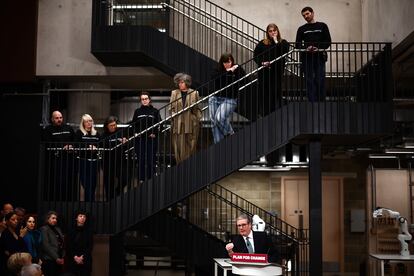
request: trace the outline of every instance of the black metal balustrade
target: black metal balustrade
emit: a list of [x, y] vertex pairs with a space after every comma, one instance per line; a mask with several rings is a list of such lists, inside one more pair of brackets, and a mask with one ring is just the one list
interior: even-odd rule
[[[189, 107], [174, 114], [170, 113], [171, 103], [160, 109], [161, 116], [165, 119], [149, 128], [146, 121], [123, 130], [122, 137], [128, 138], [128, 143], [109, 148], [107, 140], [95, 145], [96, 149], [85, 149], [85, 145], [72, 143], [74, 149], [68, 150], [64, 149], [62, 144], [44, 144], [46, 160], [42, 165], [40, 182], [42, 189], [40, 203], [47, 209], [64, 209], [70, 212], [76, 207], [83, 206], [106, 216], [98, 216], [98, 232], [117, 232], [199, 190], [247, 164], [287, 143], [293, 138], [308, 139], [313, 135], [326, 138], [332, 143], [329, 137], [352, 137], [352, 139], [339, 139], [339, 143], [355, 144], [365, 140], [381, 136], [391, 131], [391, 103], [390, 45], [382, 43], [333, 43], [328, 52], [325, 97], [318, 102], [307, 101], [304, 79], [298, 66], [287, 67], [282, 78], [282, 101], [277, 100], [258, 102], [257, 93], [271, 93], [271, 91], [260, 91], [257, 78], [258, 71], [269, 70], [265, 67], [258, 67], [253, 59], [241, 65], [247, 74], [237, 81], [223, 87], [214, 79], [196, 88], [203, 97]], [[208, 99], [219, 94], [223, 96], [236, 93], [237, 109], [230, 120], [235, 132], [214, 145], [210, 128], [205, 127], [200, 129], [196, 152], [177, 165], [172, 145], [171, 127], [175, 119], [187, 112], [199, 107], [203, 112], [201, 120], [204, 126], [211, 125]], [[156, 132], [156, 151], [155, 174], [138, 175], [138, 166], [142, 161], [133, 148], [142, 137], [146, 137], [151, 132]], [[85, 180], [79, 176], [83, 165], [91, 169], [87, 177], [96, 177], [96, 192], [95, 201], [86, 203], [81, 185]], [[292, 47], [290, 51], [273, 62], [278, 62], [285, 58], [294, 58], [299, 52]], [[109, 163], [111, 169], [115, 170], [115, 179], [105, 172], [103, 164]], [[258, 113], [267, 108], [276, 110], [268, 114]], [[97, 160], [90, 168], [84, 159]], [[107, 179], [111, 179], [108, 192], [104, 184]], [[148, 148], [144, 138], [143, 149]], [[107, 151], [117, 158], [108, 157]], [[53, 159], [56, 155], [60, 156], [59, 161]], [[65, 162], [72, 164], [65, 169]], [[143, 179], [145, 183], [139, 183], [139, 178]], [[60, 184], [61, 180], [69, 183]], [[65, 175], [71, 175], [70, 180]]]
[[128, 65], [132, 66], [141, 65], [148, 65], [155, 66], [168, 74], [174, 74], [181, 71], [190, 72], [195, 82], [201, 84], [209, 79], [212, 67], [216, 65], [221, 54], [225, 52], [231, 52], [239, 64], [252, 59], [254, 46], [265, 36], [265, 31], [237, 16], [208, 1], [194, 0], [174, 0], [168, 1], [152, 0], [148, 1], [138, 0], [118, 1], [94, 1], [92, 37], [92, 53], [104, 64], [113, 66]]
[[225, 242], [229, 242], [232, 236], [238, 234], [236, 226], [236, 219], [239, 214], [244, 213], [250, 216], [257, 215], [265, 222], [266, 226], [265, 230], [273, 239], [275, 246], [281, 254], [282, 259], [286, 262], [290, 261], [291, 273], [297, 273], [300, 271], [302, 275], [306, 275], [308, 262], [308, 229], [298, 229], [286, 223], [274, 215], [244, 199], [232, 192], [217, 184], [213, 184], [189, 197], [184, 201], [175, 206], [178, 214], [185, 218], [191, 223], [204, 230], [210, 234]]

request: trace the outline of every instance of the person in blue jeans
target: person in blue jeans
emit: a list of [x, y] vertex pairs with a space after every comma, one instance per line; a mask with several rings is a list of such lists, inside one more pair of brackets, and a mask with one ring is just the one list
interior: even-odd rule
[[209, 98], [209, 116], [212, 124], [212, 128], [214, 143], [217, 143], [226, 136], [234, 134], [234, 131], [231, 125], [230, 120], [233, 113], [237, 106], [238, 90], [242, 81], [235, 83], [233, 83], [246, 75], [244, 69], [235, 63], [234, 58], [231, 53], [225, 53], [220, 58], [217, 69], [213, 71], [212, 76], [214, 92], [221, 90], [220, 92]]

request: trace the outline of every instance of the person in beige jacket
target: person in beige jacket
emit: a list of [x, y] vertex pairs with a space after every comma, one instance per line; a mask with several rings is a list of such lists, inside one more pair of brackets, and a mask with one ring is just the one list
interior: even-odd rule
[[178, 89], [172, 91], [170, 101], [170, 113], [173, 117], [172, 120], [172, 140], [175, 157], [177, 164], [183, 161], [196, 151], [198, 137], [200, 129], [200, 122], [202, 114], [199, 104], [192, 107], [176, 116], [174, 115], [195, 103], [200, 99], [198, 91], [190, 88], [192, 79], [189, 75], [182, 73], [177, 73], [174, 77], [174, 82], [178, 88]]

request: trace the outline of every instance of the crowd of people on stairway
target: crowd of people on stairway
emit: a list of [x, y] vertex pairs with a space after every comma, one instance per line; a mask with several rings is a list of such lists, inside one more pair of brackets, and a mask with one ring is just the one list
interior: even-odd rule
[[[176, 88], [171, 92], [170, 101], [164, 112], [164, 122], [159, 110], [152, 105], [151, 95], [146, 91], [139, 94], [140, 104], [125, 128], [118, 128], [118, 118], [112, 114], [105, 119], [103, 131], [97, 130], [92, 115], [82, 114], [77, 131], [64, 122], [62, 112], [58, 110], [52, 111], [51, 124], [44, 129], [43, 138], [47, 149], [46, 166], [47, 173], [44, 182], [43, 196], [44, 200], [67, 201], [76, 201], [82, 199], [89, 202], [95, 201], [98, 194], [100, 199], [108, 201], [121, 194], [125, 187], [136, 181], [141, 184], [157, 173], [157, 160], [163, 158], [165, 163], [178, 165], [199, 149], [198, 141], [200, 136], [202, 120], [208, 121], [211, 125], [213, 142], [217, 144], [225, 138], [236, 133], [232, 124], [233, 115], [240, 102], [240, 89], [246, 86], [250, 80], [243, 65], [238, 64], [231, 53], [223, 53], [219, 59], [217, 68], [212, 68], [211, 79], [207, 87], [208, 92], [206, 98], [202, 98], [197, 90], [191, 88], [192, 78], [188, 73], [177, 73], [173, 79]], [[285, 57], [289, 50], [289, 44], [282, 36], [279, 27], [272, 23], [267, 26], [265, 38], [258, 42], [254, 50], [254, 61], [257, 65], [257, 87], [254, 102], [250, 102], [251, 108], [256, 107], [254, 119], [268, 116], [283, 105], [282, 86], [285, 69]], [[315, 21], [313, 8], [305, 7], [301, 12], [306, 23], [298, 28], [295, 45], [300, 51], [301, 70], [306, 84], [308, 100], [312, 102], [324, 100], [324, 85], [326, 54], [326, 49], [330, 47], [331, 39], [328, 27], [325, 23]], [[169, 148], [171, 152], [167, 157], [164, 149], [163, 157], [158, 157], [159, 136], [166, 131], [167, 120], [169, 125]], [[274, 166], [277, 160], [273, 153], [266, 157], [269, 166]], [[203, 116], [203, 109], [209, 109]], [[102, 187], [99, 192], [96, 187]]]
[[44, 219], [44, 223], [41, 222], [41, 218], [34, 214], [26, 213], [25, 209], [21, 207], [13, 208], [12, 203], [4, 203], [0, 212], [0, 274], [6, 276], [13, 276], [17, 275], [28, 276], [56, 276], [60, 275], [75, 276], [91, 276], [92, 266], [93, 231], [89, 222], [88, 213], [82, 210], [74, 212], [74, 224], [70, 226], [65, 234], [58, 224], [59, 219], [58, 214], [54, 211], [48, 211]]

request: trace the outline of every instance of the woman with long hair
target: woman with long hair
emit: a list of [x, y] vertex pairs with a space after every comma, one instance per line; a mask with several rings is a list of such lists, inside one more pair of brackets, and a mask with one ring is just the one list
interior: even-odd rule
[[80, 121], [79, 128], [75, 134], [75, 141], [79, 143], [79, 148], [82, 148], [79, 153], [80, 162], [79, 163], [79, 178], [82, 186], [84, 190], [84, 200], [90, 202], [95, 200], [95, 191], [97, 183], [98, 165], [98, 155], [97, 148], [100, 137], [99, 132], [95, 129], [94, 124], [93, 118], [88, 114], [83, 114]]
[[258, 102], [257, 106], [258, 108], [258, 114], [263, 117], [275, 111], [276, 108], [281, 106], [282, 102], [282, 79], [285, 63], [285, 59], [283, 58], [273, 62], [272, 61], [288, 52], [289, 48], [288, 42], [282, 38], [281, 33], [277, 25], [271, 22], [266, 29], [266, 37], [257, 44], [254, 51], [254, 57], [255, 61], [259, 67], [263, 66], [264, 68], [259, 71], [258, 76], [259, 91], [257, 96]]
[[[237, 106], [238, 92], [241, 82], [233, 83], [245, 76], [245, 72], [242, 67], [235, 63], [234, 57], [230, 53], [226, 53], [220, 56], [217, 69], [212, 72], [212, 79], [214, 82], [214, 91], [224, 89], [220, 92], [209, 98], [209, 114], [212, 124], [212, 128], [214, 143], [217, 143], [226, 136], [234, 134], [234, 131], [231, 125], [230, 120], [233, 113]], [[227, 87], [228, 85], [232, 86]]]
[[40, 259], [40, 250], [42, 239], [42, 237], [40, 231], [36, 229], [36, 220], [34, 216], [28, 216], [25, 218], [24, 223], [25, 235], [24, 233], [23, 239], [29, 252], [32, 257], [33, 264], [34, 263], [39, 263]]

